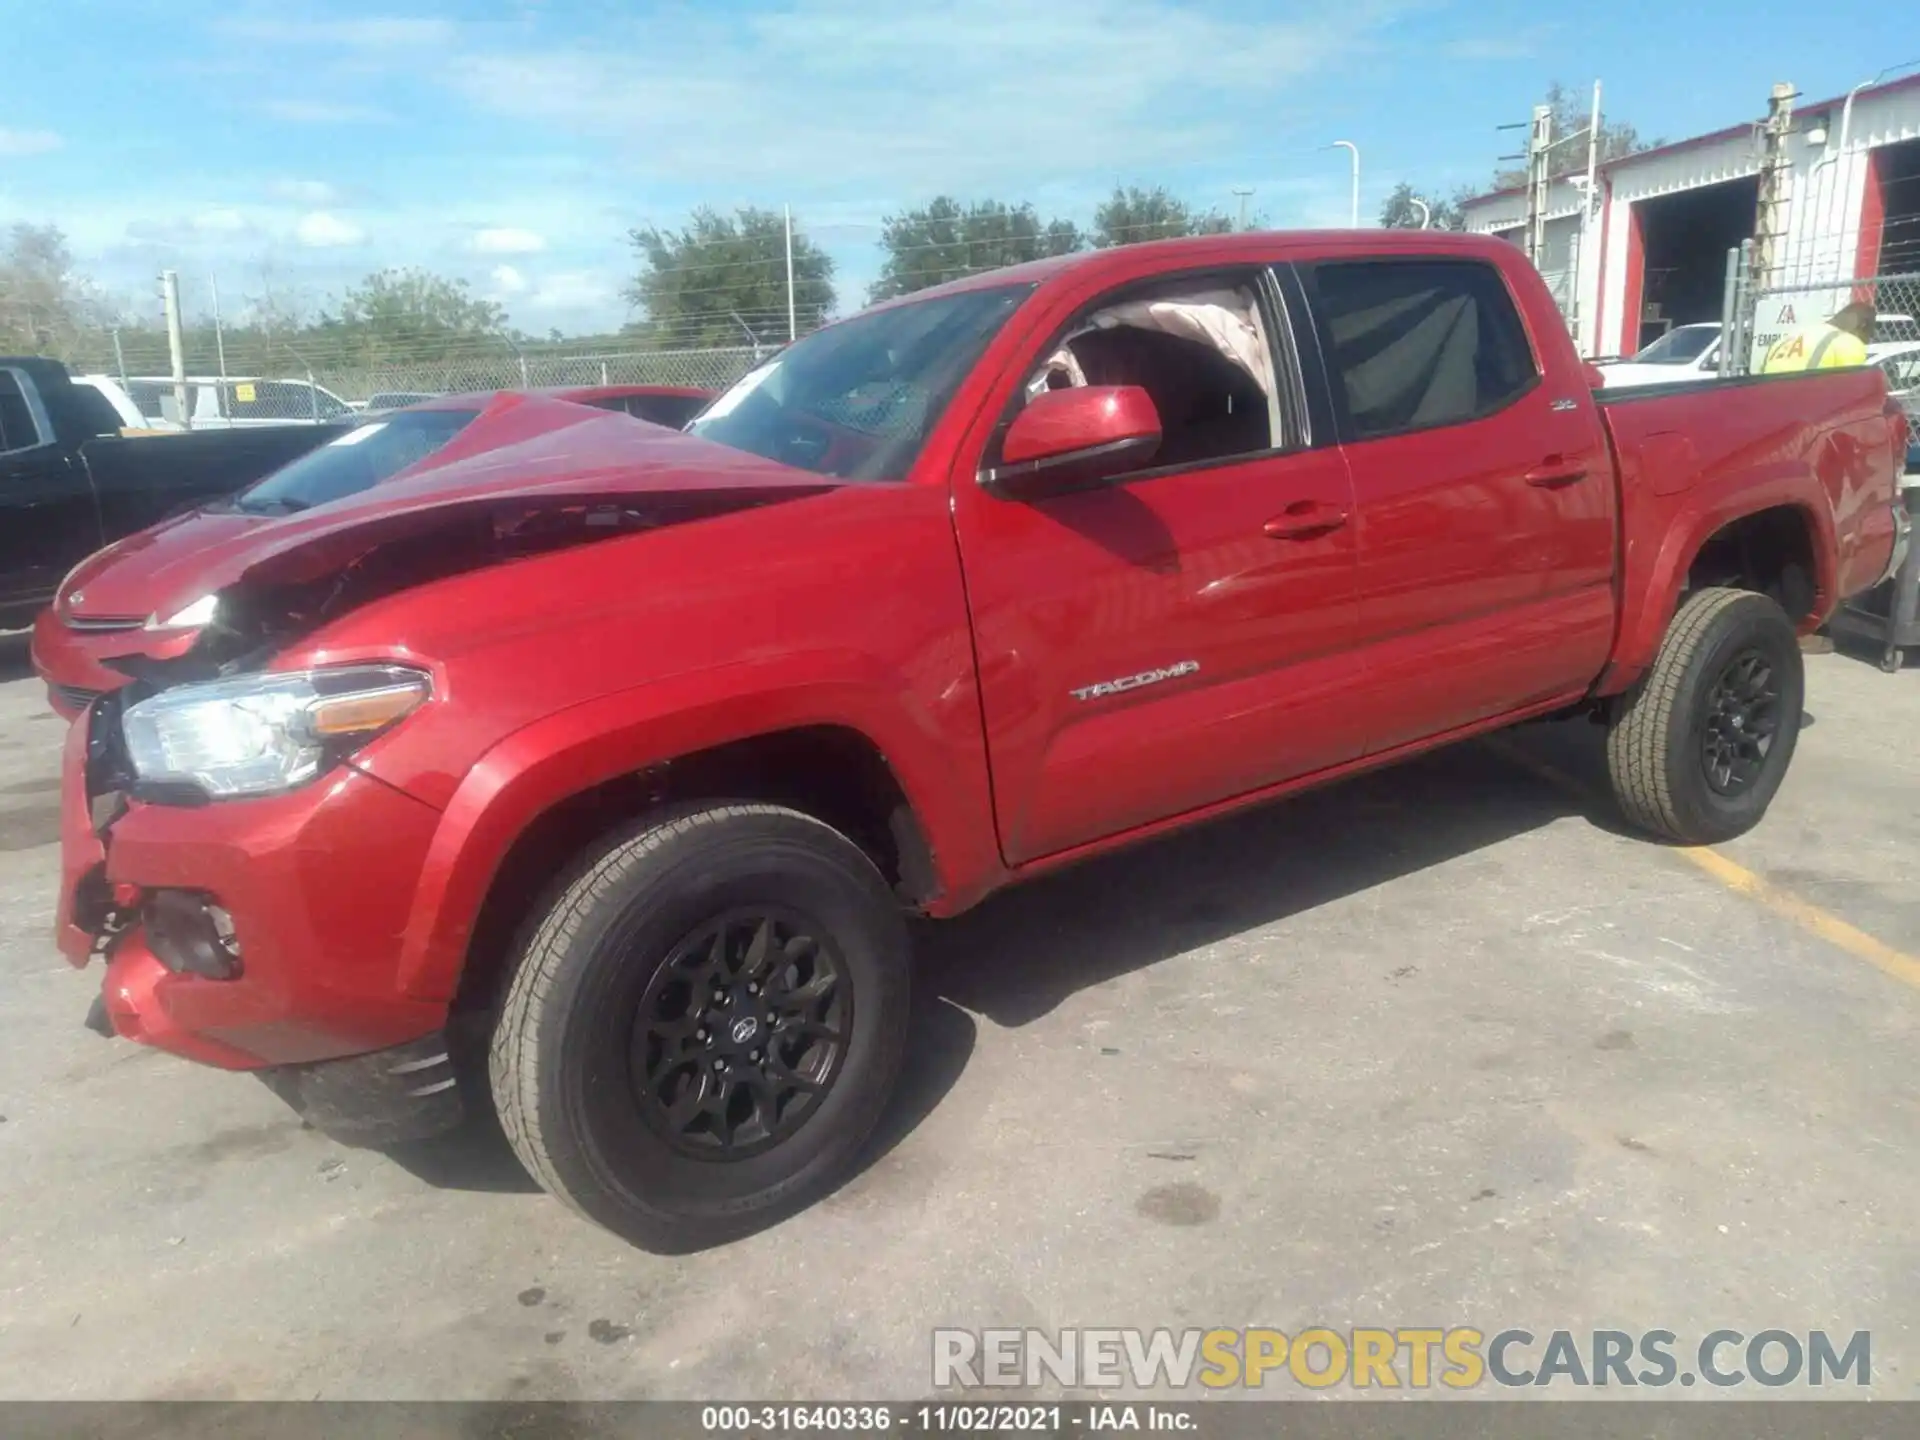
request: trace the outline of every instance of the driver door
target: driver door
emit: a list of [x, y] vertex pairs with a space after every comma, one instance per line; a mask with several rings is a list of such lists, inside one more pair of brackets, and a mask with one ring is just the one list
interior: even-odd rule
[[[1142, 468], [1091, 489], [1020, 501], [991, 494], [977, 479], [996, 462], [999, 437], [1064, 341], [1100, 313], [1139, 299], [1140, 286], [1090, 296], [1066, 309], [1044, 342], [1023, 355], [963, 447], [952, 479], [955, 520], [973, 620], [1000, 838], [1008, 863], [1025, 863], [1220, 802], [1359, 756], [1365, 746], [1350, 700], [1360, 687], [1353, 501], [1345, 463], [1331, 435], [1311, 434], [1282, 296], [1263, 270], [1246, 268], [1158, 280], [1149, 293], [1164, 301], [1229, 292], [1242, 297], [1270, 367], [1269, 423], [1248, 427], [1244, 406], [1260, 395], [1235, 368], [1155, 334], [1107, 349], [1105, 369], [1087, 383], [1143, 385], [1162, 410], [1165, 449]], [[1174, 376], [1199, 370], [1230, 394], [1180, 393]]]

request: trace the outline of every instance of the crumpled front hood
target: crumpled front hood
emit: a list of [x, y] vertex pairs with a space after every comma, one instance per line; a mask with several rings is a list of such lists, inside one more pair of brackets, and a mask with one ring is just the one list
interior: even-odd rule
[[[352, 496], [294, 514], [258, 516], [202, 511], [161, 525], [101, 554], [82, 583], [87, 612], [153, 614], [238, 585], [280, 587], [321, 581], [381, 547], [444, 529], [470, 538], [476, 526], [527, 527], [598, 505], [618, 505], [624, 529], [647, 528], [830, 490], [843, 483], [618, 414], [542, 397], [516, 396], [497, 418], [493, 407], [458, 438], [459, 456], [418, 467]], [[588, 522], [578, 528], [583, 542], [617, 532]]]
[[209, 552], [224, 547], [278, 521], [279, 517], [216, 508], [191, 510], [122, 539], [95, 553], [70, 573], [58, 598], [61, 618], [147, 617], [169, 602], [177, 609], [206, 592], [193, 590]]

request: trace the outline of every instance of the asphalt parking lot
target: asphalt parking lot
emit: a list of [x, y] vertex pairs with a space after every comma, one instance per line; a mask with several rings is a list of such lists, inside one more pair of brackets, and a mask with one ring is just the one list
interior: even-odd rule
[[1920, 1248], [1908, 1223], [1920, 1191], [1920, 890], [1920, 678], [1840, 655], [1809, 658], [1809, 727], [1781, 799], [1760, 831], [1711, 855], [1678, 852], [1626, 836], [1580, 794], [1596, 759], [1591, 726], [1533, 727], [1159, 843], [1006, 895], [921, 939], [926, 971], [906, 1086], [862, 1173], [812, 1212], [730, 1248], [676, 1260], [636, 1253], [540, 1195], [485, 1132], [395, 1158], [340, 1148], [303, 1128], [262, 1086], [89, 1034], [80, 1024], [97, 975], [71, 971], [49, 941], [58, 860], [55, 781], [63, 725], [47, 712], [18, 640], [0, 639], [0, 1398], [905, 1398], [927, 1394], [934, 1326], [1523, 1325], [1534, 1328], [1871, 1330], [1874, 1397], [1920, 1395]]

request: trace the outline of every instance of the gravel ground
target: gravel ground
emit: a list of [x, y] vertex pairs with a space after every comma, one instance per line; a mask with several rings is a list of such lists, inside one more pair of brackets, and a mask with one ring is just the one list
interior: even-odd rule
[[1530, 727], [1130, 852], [1010, 893], [922, 937], [922, 998], [904, 1090], [860, 1174], [808, 1214], [727, 1249], [675, 1260], [635, 1252], [536, 1192], [497, 1137], [481, 1131], [395, 1157], [340, 1148], [302, 1127], [261, 1085], [86, 1033], [80, 1023], [97, 978], [64, 965], [49, 940], [57, 866], [55, 780], [62, 725], [47, 712], [18, 641], [0, 643], [0, 1398], [897, 1398], [927, 1394], [933, 1327], [1473, 1325], [1483, 1329], [1871, 1330], [1874, 1397], [1920, 1394], [1920, 1250], [1902, 1223], [1920, 1182], [1915, 1054], [1920, 906], [1906, 868], [1920, 856], [1920, 675], [1885, 676], [1846, 654], [1809, 659], [1809, 727], [1785, 790], [1761, 830], [1706, 857], [1638, 841], [1589, 801], [1598, 732], [1584, 724]]

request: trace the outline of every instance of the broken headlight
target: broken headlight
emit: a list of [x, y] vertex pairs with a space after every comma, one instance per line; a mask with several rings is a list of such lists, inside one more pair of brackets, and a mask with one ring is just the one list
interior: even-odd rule
[[363, 665], [289, 673], [253, 675], [169, 689], [126, 708], [122, 722], [125, 747], [140, 781], [147, 785], [191, 787], [215, 799], [278, 793], [305, 783], [428, 700], [432, 690], [429, 677], [419, 670], [393, 665]]
[[216, 593], [202, 596], [174, 613], [164, 617], [157, 612], [147, 618], [143, 628], [150, 631], [167, 630], [200, 629], [213, 622], [218, 612], [219, 598]]

